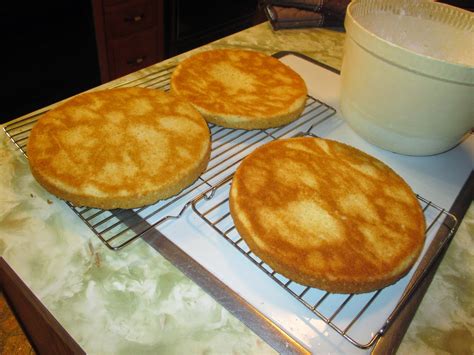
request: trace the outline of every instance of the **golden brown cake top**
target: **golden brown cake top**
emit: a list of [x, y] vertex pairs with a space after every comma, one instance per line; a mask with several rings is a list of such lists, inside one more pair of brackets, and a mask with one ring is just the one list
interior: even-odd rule
[[259, 148], [243, 160], [234, 176], [230, 196], [230, 204], [232, 216], [239, 232], [253, 251], [277, 271], [290, 278], [303, 284], [341, 293], [363, 292], [385, 286], [402, 276], [416, 260], [424, 243], [424, 217], [416, 197], [408, 186], [395, 172], [382, 162], [350, 146], [333, 141], [309, 137], [273, 141]]
[[198, 168], [199, 163], [208, 158], [210, 143], [209, 131], [206, 122], [193, 107], [175, 96], [156, 90], [140, 88], [123, 88], [88, 93], [76, 96], [42, 116], [32, 130], [28, 144], [28, 155], [32, 173], [42, 185], [52, 192], [65, 199], [79, 197], [107, 200], [139, 200], [153, 194], [169, 191], [192, 171]]
[[307, 89], [303, 80], [297, 73], [277, 59], [262, 53], [255, 51], [236, 49], [217, 49], [198, 53], [186, 59], [180, 63], [172, 74], [171, 85], [172, 91], [185, 98], [204, 113], [218, 115], [226, 115], [250, 117], [266, 117], [277, 116], [297, 109], [305, 99], [307, 94]]

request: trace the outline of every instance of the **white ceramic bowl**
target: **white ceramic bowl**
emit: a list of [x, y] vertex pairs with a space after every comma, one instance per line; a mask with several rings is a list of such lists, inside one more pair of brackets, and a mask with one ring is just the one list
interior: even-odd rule
[[408, 155], [430, 155], [443, 152], [457, 145], [474, 128], [474, 15], [470, 12], [444, 4], [429, 1], [399, 0], [354, 0], [348, 7], [345, 20], [346, 38], [341, 76], [342, 83], [340, 103], [342, 114], [350, 126], [368, 141], [387, 150]]

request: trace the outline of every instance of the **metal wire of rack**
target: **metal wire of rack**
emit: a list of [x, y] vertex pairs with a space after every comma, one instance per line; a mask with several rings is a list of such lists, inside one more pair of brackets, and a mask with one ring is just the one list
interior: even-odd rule
[[[336, 295], [300, 285], [275, 272], [251, 251], [236, 231], [228, 210], [228, 195], [225, 190], [230, 188], [233, 174], [240, 161], [254, 149], [261, 145], [273, 140], [303, 134], [311, 134], [312, 129], [335, 114], [335, 109], [312, 97], [308, 96], [304, 111], [299, 119], [288, 125], [272, 129], [248, 131], [229, 129], [209, 124], [212, 141], [211, 158], [207, 169], [194, 184], [175, 196], [152, 205], [137, 209], [108, 211], [85, 207], [75, 206], [67, 201], [66, 203], [106, 246], [113, 250], [120, 250], [142, 236], [148, 231], [169, 220], [178, 219], [191, 205], [194, 212], [261, 270], [320, 319], [355, 346], [365, 349], [370, 347], [382, 336], [422, 279], [429, 267], [423, 268], [412, 280], [398, 303], [382, 325], [375, 330], [368, 341], [361, 341], [350, 334], [358, 324], [364, 323], [364, 316], [385, 291], [385, 288], [365, 295], [362, 301], [359, 295]], [[457, 223], [455, 217], [422, 197], [418, 196], [428, 222], [428, 231], [443, 227], [445, 237], [432, 258], [433, 261], [450, 239]], [[37, 120], [49, 109], [43, 109], [4, 126], [5, 133], [17, 148], [27, 157], [27, 143], [30, 131]], [[140, 78], [121, 83], [109, 88], [137, 86], [168, 91], [173, 66], [158, 71], [152, 72]], [[353, 317], [340, 324], [338, 318], [354, 301], [359, 306]], [[337, 303], [337, 307], [329, 311], [324, 308], [325, 303]], [[216, 200], [215, 196], [224, 191], [222, 200]], [[213, 214], [217, 209], [221, 212], [218, 217], [212, 218]], [[334, 297], [339, 299], [335, 302], [331, 301]]]
[[[86, 207], [76, 206], [66, 201], [66, 203], [108, 248], [115, 250], [120, 250], [152, 229], [167, 221], [179, 218], [187, 208], [192, 200], [203, 191], [234, 172], [239, 162], [253, 149], [272, 140], [290, 136], [300, 131], [309, 131], [316, 125], [334, 115], [336, 111], [331, 107], [312, 97], [308, 96], [305, 108], [302, 114], [296, 121], [281, 127], [263, 130], [241, 130], [229, 129], [209, 124], [212, 142], [210, 159], [207, 169], [192, 186], [187, 188], [177, 195], [149, 206], [132, 210], [120, 209], [109, 211]], [[27, 143], [30, 131], [41, 115], [49, 110], [45, 109], [4, 126], [5, 133], [21, 152], [27, 157]], [[175, 67], [169, 67], [146, 75], [138, 79], [122, 82], [111, 88], [137, 86], [168, 91], [172, 72]]]
[[[393, 320], [411, 296], [428, 271], [431, 265], [447, 244], [454, 233], [458, 221], [453, 215], [419, 195], [417, 197], [423, 210], [427, 224], [426, 235], [431, 231], [442, 230], [444, 237], [426, 265], [418, 269], [405, 289], [403, 295], [382, 324], [374, 329], [366, 329], [368, 322], [364, 322], [364, 315], [375, 302], [382, 297], [387, 288], [361, 295], [353, 294], [344, 295], [331, 293], [306, 286], [301, 285], [276, 272], [249, 249], [243, 238], [238, 233], [233, 222], [229, 208], [229, 194], [233, 175], [229, 176], [218, 184], [196, 197], [191, 203], [193, 211], [220, 235], [275, 282], [309, 310], [352, 344], [360, 349], [369, 349], [386, 332]], [[365, 336], [368, 331], [371, 335], [357, 338], [351, 335], [351, 330], [358, 325], [361, 325]], [[339, 320], [338, 316], [343, 314], [350, 304], [351, 311]], [[332, 307], [325, 307], [329, 304], [336, 305]], [[360, 339], [369, 339], [365, 341]]]

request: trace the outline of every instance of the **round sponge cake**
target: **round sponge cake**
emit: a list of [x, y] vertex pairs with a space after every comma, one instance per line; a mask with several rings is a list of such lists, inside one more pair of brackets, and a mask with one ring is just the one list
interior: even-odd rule
[[32, 129], [27, 146], [29, 162], [32, 174], [41, 185], [51, 193], [76, 205], [107, 209], [140, 207], [175, 195], [196, 180], [205, 169], [209, 160], [210, 150], [210, 136], [206, 121], [191, 105], [174, 96], [158, 90], [139, 88], [123, 88], [80, 94], [43, 115]]
[[225, 127], [247, 129], [261, 129], [279, 126], [291, 122], [300, 116], [305, 106], [307, 95], [307, 89], [304, 81], [297, 73], [277, 59], [262, 53], [248, 50], [232, 49], [218, 49], [198, 53], [186, 59], [180, 63], [172, 74], [171, 83], [171, 91], [181, 96], [194, 105], [207, 121]]
[[277, 140], [260, 147], [244, 159], [234, 175], [230, 195], [230, 210], [237, 230], [253, 252], [277, 272], [298, 283], [336, 293], [364, 293], [387, 286], [405, 275], [417, 259], [423, 247], [425, 236], [425, 223], [423, 213], [416, 197], [409, 187], [395, 172], [382, 162], [350, 146], [334, 141], [309, 137]]

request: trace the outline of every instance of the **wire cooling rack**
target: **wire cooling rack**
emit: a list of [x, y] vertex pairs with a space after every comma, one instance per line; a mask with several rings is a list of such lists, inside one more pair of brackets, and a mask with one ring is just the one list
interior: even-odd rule
[[[326, 104], [312, 97], [308, 96], [305, 108], [300, 118], [289, 125], [271, 129], [247, 131], [228, 129], [209, 124], [212, 140], [211, 158], [207, 169], [194, 184], [175, 196], [152, 205], [137, 209], [124, 210], [120, 209], [107, 211], [98, 209], [76, 206], [70, 203], [66, 203], [106, 246], [113, 250], [120, 250], [167, 220], [180, 218], [191, 205], [194, 212], [276, 283], [318, 317], [351, 343], [360, 348], [369, 348], [382, 336], [398, 313], [411, 296], [419, 283], [428, 271], [429, 267], [451, 238], [457, 222], [454, 216], [420, 196], [418, 198], [423, 209], [427, 223], [427, 237], [434, 231], [441, 231], [443, 237], [440, 243], [435, 245], [427, 241], [427, 245], [436, 249], [426, 264], [421, 267], [416, 263], [414, 275], [410, 274], [404, 278], [409, 280], [399, 301], [391, 309], [383, 323], [372, 329], [367, 328], [369, 313], [386, 294], [391, 292], [390, 287], [371, 293], [360, 295], [337, 295], [300, 285], [275, 272], [255, 255], [249, 249], [237, 232], [230, 216], [228, 205], [228, 194], [233, 175], [240, 161], [254, 149], [272, 140], [303, 134], [310, 134], [313, 128], [334, 115], [336, 111]], [[43, 109], [4, 126], [5, 133], [19, 150], [27, 157], [27, 142], [32, 127], [48, 109]], [[148, 74], [140, 78], [120, 83], [113, 87], [126, 87], [137, 86], [168, 91], [171, 74], [175, 67], [168, 67]]]
[[[167, 220], [179, 218], [194, 198], [205, 190], [233, 173], [241, 160], [255, 148], [272, 140], [291, 136], [300, 131], [310, 131], [316, 125], [334, 115], [336, 111], [326, 104], [312, 97], [308, 96], [305, 108], [299, 119], [287, 125], [281, 127], [263, 130], [241, 130], [229, 129], [209, 124], [212, 142], [210, 159], [207, 169], [192, 186], [187, 188], [177, 195], [152, 205], [137, 209], [129, 209], [103, 210], [92, 208], [76, 206], [68, 202], [67, 204], [87, 225], [102, 242], [109, 248], [113, 250], [120, 250], [149, 231]], [[4, 127], [4, 131], [22, 153], [27, 157], [27, 142], [32, 127], [48, 109], [27, 116]], [[175, 67], [171, 67], [150, 73], [143, 77], [118, 84], [113, 88], [135, 86], [168, 91], [172, 72]]]
[[[456, 218], [445, 210], [422, 197], [416, 195], [423, 210], [427, 226], [425, 248], [434, 247], [435, 251], [427, 259], [422, 267], [420, 261], [413, 267], [414, 271], [405, 277], [403, 282], [407, 284], [398, 302], [389, 310], [387, 318], [380, 325], [371, 321], [368, 310], [376, 305], [378, 301], [391, 298], [393, 291], [389, 287], [365, 294], [334, 294], [313, 288], [301, 285], [276, 272], [251, 251], [236, 229], [229, 210], [229, 194], [233, 175], [229, 176], [218, 184], [204, 192], [193, 200], [191, 204], [195, 213], [276, 283], [318, 317], [355, 346], [364, 349], [370, 348], [386, 331], [395, 317], [411, 296], [431, 266], [453, 235], [457, 222]], [[436, 232], [444, 236], [439, 244], [432, 243]]]

